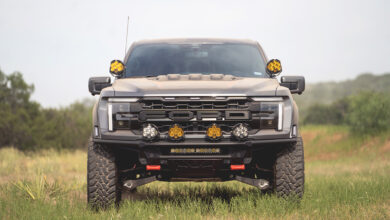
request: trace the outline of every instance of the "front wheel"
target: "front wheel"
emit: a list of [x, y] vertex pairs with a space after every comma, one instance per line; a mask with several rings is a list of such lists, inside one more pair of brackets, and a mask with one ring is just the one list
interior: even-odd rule
[[297, 197], [302, 198], [304, 191], [304, 154], [302, 138], [299, 138], [297, 142], [287, 147], [277, 154], [274, 166], [274, 189], [278, 196], [286, 197], [292, 195], [299, 196]]
[[119, 182], [119, 177], [118, 168], [115, 160], [115, 156], [111, 150], [105, 146], [90, 141], [88, 149], [87, 179], [87, 191], [88, 203], [92, 208], [97, 209], [104, 209], [112, 205], [116, 205], [120, 202], [121, 196], [121, 192]]

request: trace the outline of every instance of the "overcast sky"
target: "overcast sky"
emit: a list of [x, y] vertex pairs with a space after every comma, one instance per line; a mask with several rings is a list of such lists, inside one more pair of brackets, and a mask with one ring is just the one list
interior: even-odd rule
[[72, 102], [89, 96], [87, 85], [89, 76], [108, 76], [109, 63], [113, 59], [123, 59], [124, 53], [127, 16], [130, 16], [129, 43], [142, 39], [181, 37], [212, 37], [249, 38], [260, 42], [269, 58], [279, 58], [282, 62], [284, 75], [305, 75], [307, 82], [336, 81], [353, 78], [360, 73], [369, 72], [380, 74], [390, 71], [390, 1], [385, 0], [323, 1], [277, 1], [273, 0], [259, 1], [184, 1], [180, 0], [164, 1], [124, 1], [70, 0], [62, 1], [0, 0], [0, 69], [7, 74], [17, 71], [22, 72], [27, 82], [34, 84], [36, 88], [33, 98], [46, 107], [64, 106]]

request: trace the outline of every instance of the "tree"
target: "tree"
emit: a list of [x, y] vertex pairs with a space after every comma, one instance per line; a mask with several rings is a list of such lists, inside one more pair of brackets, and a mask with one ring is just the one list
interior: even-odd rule
[[9, 145], [13, 145], [18, 146], [32, 141], [31, 131], [30, 129], [33, 124], [33, 118], [39, 114], [39, 104], [30, 101], [30, 96], [34, 89], [34, 85], [29, 85], [25, 82], [21, 73], [17, 72], [11, 74], [7, 76], [0, 69], [0, 142], [0, 146]]
[[0, 71], [0, 147], [5, 146], [13, 146], [22, 150], [33, 150], [47, 148], [54, 148], [58, 149], [69, 148], [80, 148], [86, 146], [91, 130], [91, 115], [92, 105], [88, 100], [81, 102], [77, 102], [66, 108], [56, 109], [44, 109], [37, 103], [29, 99], [34, 90], [34, 86], [26, 83], [23, 78], [22, 74], [17, 72], [7, 75]]
[[350, 97], [348, 112], [346, 119], [346, 123], [350, 126], [352, 132], [359, 134], [374, 134], [382, 132], [390, 129], [390, 97], [383, 93], [367, 92], [363, 92], [355, 96]]

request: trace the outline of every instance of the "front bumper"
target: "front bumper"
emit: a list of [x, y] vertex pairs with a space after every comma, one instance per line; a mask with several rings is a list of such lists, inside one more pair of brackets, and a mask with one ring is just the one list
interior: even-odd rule
[[242, 146], [255, 148], [258, 147], [263, 147], [270, 144], [287, 143], [293, 143], [297, 141], [296, 137], [291, 137], [290, 132], [279, 132], [272, 130], [262, 130], [255, 134], [249, 135], [248, 139], [243, 141], [239, 141], [235, 140], [229, 135], [223, 135], [222, 139], [218, 141], [210, 141], [206, 139], [205, 135], [199, 134], [194, 134], [186, 135], [184, 141], [176, 142], [172, 141], [168, 141], [166, 136], [162, 135], [157, 141], [149, 142], [142, 139], [142, 136], [136, 135], [131, 131], [121, 130], [113, 132], [106, 132], [102, 133], [100, 138], [94, 138], [93, 141], [97, 143], [102, 143], [110, 145], [120, 145], [129, 149], [130, 150], [134, 150], [145, 147], [182, 147], [209, 146], [234, 146], [238, 147]]
[[[281, 148], [290, 144], [297, 142], [297, 138], [254, 139], [249, 139], [245, 141], [236, 141], [226, 138], [223, 139], [217, 142], [211, 142], [205, 139], [193, 138], [186, 138], [186, 140], [181, 142], [164, 141], [148, 142], [141, 140], [103, 139], [93, 139], [94, 142], [104, 144], [110, 147], [128, 151], [137, 152], [141, 164], [166, 164], [168, 160], [223, 160], [225, 164], [238, 163], [250, 164], [252, 158], [252, 154], [257, 151], [260, 151], [266, 148], [270, 149], [275, 148]], [[216, 154], [170, 154], [170, 148], [220, 148], [220, 153]]]
[[[273, 139], [261, 137], [255, 138], [251, 137], [245, 141], [236, 141], [226, 137], [217, 142], [211, 142], [205, 139], [203, 135], [202, 138], [187, 135], [185, 141], [179, 142], [175, 142], [164, 140], [153, 142], [146, 142], [142, 139], [136, 138], [124, 140], [118, 137], [114, 138], [111, 134], [111, 139], [104, 138], [102, 139], [94, 138], [93, 142], [104, 144], [125, 154], [126, 151], [130, 151], [136, 154], [141, 167], [148, 165], [161, 165], [161, 171], [153, 171], [151, 174], [159, 176], [158, 180], [164, 180], [171, 181], [175, 178], [194, 179], [217, 178], [221, 180], [227, 180], [231, 179], [231, 175], [237, 175], [242, 174], [242, 171], [232, 171], [229, 165], [236, 164], [244, 164], [247, 172], [253, 164], [251, 163], [255, 155], [262, 154], [262, 150], [276, 150], [297, 142], [297, 138], [286, 137], [282, 135], [277, 138], [274, 135]], [[172, 153], [171, 148], [219, 148], [219, 153]]]
[[96, 143], [106, 144], [114, 146], [121, 145], [121, 147], [125, 147], [131, 150], [135, 150], [140, 149], [146, 147], [177, 147], [210, 146], [229, 146], [242, 147], [242, 146], [255, 148], [259, 147], [261, 148], [267, 145], [281, 144], [290, 143], [295, 143], [298, 139], [294, 137], [294, 138], [267, 139], [255, 139], [238, 142], [239, 141], [223, 140], [216, 142], [211, 142], [206, 140], [196, 139], [192, 139], [181, 142], [162, 141], [152, 142], [146, 142], [142, 140], [132, 140], [110, 139], [101, 139], [95, 138], [92, 140]]

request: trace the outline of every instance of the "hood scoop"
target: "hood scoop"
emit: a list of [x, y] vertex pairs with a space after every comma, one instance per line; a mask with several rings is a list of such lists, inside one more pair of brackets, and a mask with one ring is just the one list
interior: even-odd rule
[[164, 81], [188, 81], [192, 80], [201, 81], [207, 81], [211, 80], [222, 81], [229, 81], [238, 80], [239, 78], [232, 75], [218, 74], [205, 74], [195, 73], [193, 74], [174, 74], [160, 75], [154, 78], [150, 78], [151, 80]]

